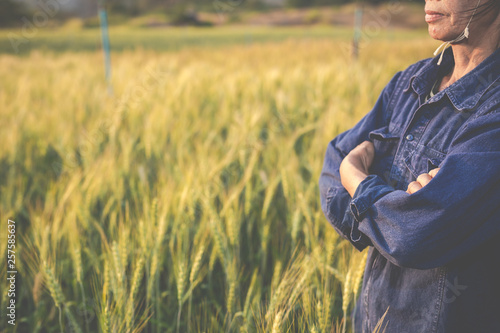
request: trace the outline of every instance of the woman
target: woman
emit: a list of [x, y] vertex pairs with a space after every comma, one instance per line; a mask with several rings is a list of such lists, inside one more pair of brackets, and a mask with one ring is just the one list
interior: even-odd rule
[[353, 320], [356, 332], [371, 332], [386, 311], [387, 332], [500, 332], [500, 48], [500, 0], [430, 0], [424, 5], [431, 38], [447, 42], [437, 52], [437, 57], [423, 60], [396, 74], [383, 91], [373, 109], [351, 129], [338, 135], [329, 143], [320, 180], [321, 203], [324, 214], [338, 232], [360, 250], [370, 247], [361, 294], [356, 304]]

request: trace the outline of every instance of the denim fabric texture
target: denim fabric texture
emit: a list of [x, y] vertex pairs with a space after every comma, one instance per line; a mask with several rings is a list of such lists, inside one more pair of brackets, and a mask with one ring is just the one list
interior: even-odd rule
[[[372, 332], [379, 320], [388, 309], [384, 324], [388, 333], [419, 332], [500, 332], [500, 48], [469, 73], [425, 102], [427, 96], [437, 78], [452, 70], [454, 63], [453, 52], [450, 47], [445, 53], [442, 64], [437, 66], [437, 57], [423, 60], [396, 74], [382, 92], [375, 105], [354, 127], [338, 135], [328, 144], [319, 183], [322, 210], [330, 223], [341, 236], [348, 240], [360, 251], [368, 247], [368, 256], [361, 292], [353, 313], [355, 333]], [[376, 155], [368, 177], [360, 183], [352, 198], [340, 183], [339, 166], [343, 159], [352, 149], [365, 140], [373, 141]], [[420, 175], [438, 167], [442, 169], [424, 188], [413, 194], [406, 193], [407, 186]]]

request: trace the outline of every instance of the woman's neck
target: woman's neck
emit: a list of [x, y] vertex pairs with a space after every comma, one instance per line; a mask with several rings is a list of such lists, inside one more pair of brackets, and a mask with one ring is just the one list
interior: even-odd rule
[[472, 70], [497, 50], [500, 46], [500, 14], [495, 21], [484, 31], [480, 33], [475, 33], [471, 28], [471, 37], [458, 44], [452, 45], [455, 65], [450, 73], [444, 77], [441, 86], [449, 86], [461, 78]]

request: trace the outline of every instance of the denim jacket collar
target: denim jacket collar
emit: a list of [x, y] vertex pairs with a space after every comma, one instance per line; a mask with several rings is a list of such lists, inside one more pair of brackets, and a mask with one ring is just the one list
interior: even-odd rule
[[[498, 83], [500, 76], [500, 49], [497, 50], [466, 75], [430, 99], [429, 102], [434, 102], [439, 100], [446, 94], [456, 109], [462, 111], [474, 108], [485, 93], [489, 88]], [[454, 65], [454, 60], [452, 48], [450, 46], [444, 53], [442, 64], [438, 67], [437, 63], [439, 55], [426, 64], [415, 74], [410, 78], [409, 83], [405, 91], [407, 91], [411, 88], [420, 96], [428, 94], [438, 75], [443, 75], [451, 70]]]

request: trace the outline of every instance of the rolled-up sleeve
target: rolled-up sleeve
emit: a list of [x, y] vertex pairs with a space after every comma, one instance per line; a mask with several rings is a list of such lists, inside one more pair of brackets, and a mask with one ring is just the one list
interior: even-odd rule
[[396, 265], [420, 269], [428, 269], [445, 265], [492, 239], [500, 234], [500, 110], [496, 109], [470, 120], [455, 136], [439, 172], [425, 187], [412, 194], [391, 188], [378, 175], [371, 175], [363, 180], [357, 188], [349, 205], [350, 210], [356, 221], [352, 228], [369, 239], [382, 255]]
[[384, 125], [386, 126], [391, 116], [386, 111], [387, 107], [402, 72], [398, 72], [384, 89], [378, 99], [373, 109], [367, 114], [352, 128], [336, 136], [328, 145], [326, 152], [322, 171], [319, 180], [319, 185], [322, 211], [330, 223], [340, 235], [351, 242], [360, 251], [372, 244], [369, 238], [359, 232], [356, 226], [357, 222], [350, 209], [351, 197], [341, 183], [339, 171], [340, 165], [344, 157], [359, 144], [368, 139], [369, 132]]

